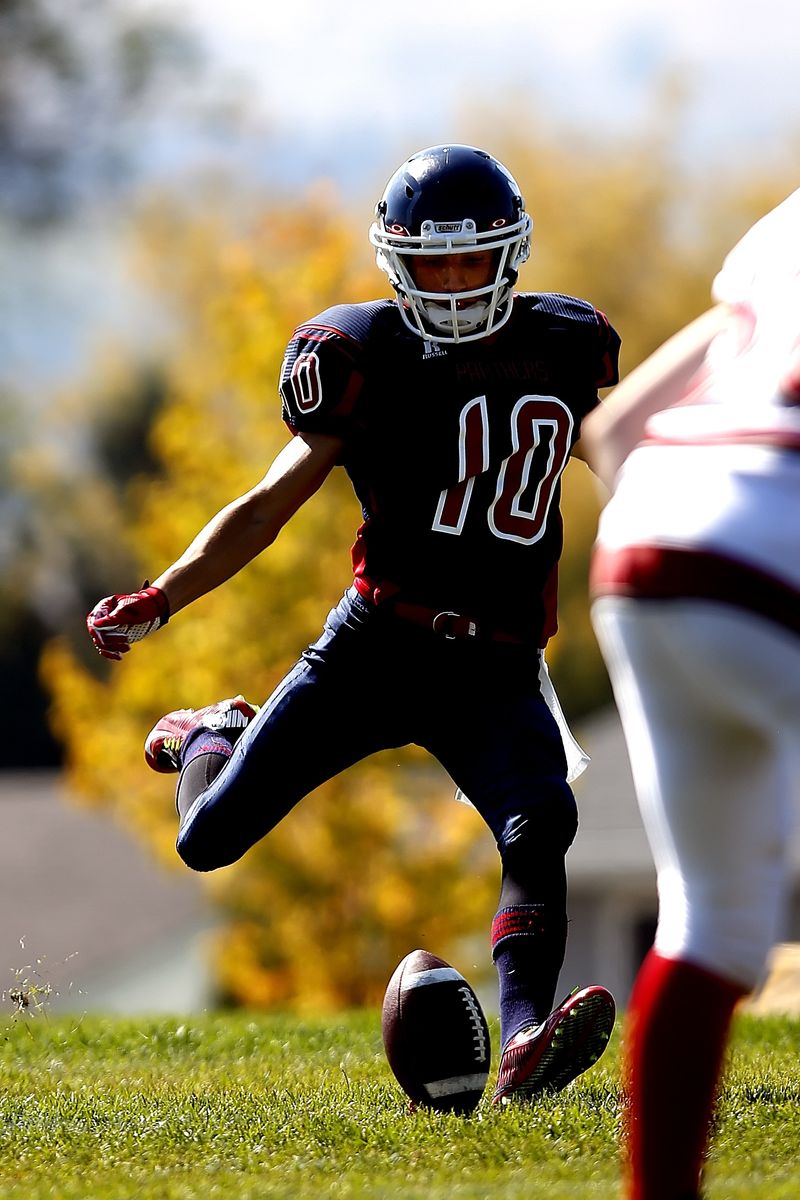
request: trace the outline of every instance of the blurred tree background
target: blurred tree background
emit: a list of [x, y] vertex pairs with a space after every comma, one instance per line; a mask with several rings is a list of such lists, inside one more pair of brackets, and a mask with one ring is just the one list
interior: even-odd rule
[[173, 20], [134, 10], [122, 0], [4, 0], [0, 8], [0, 178], [0, 212], [20, 226], [45, 226], [74, 217], [87, 204], [96, 204], [99, 197], [123, 197], [140, 169], [142, 133], [153, 134], [152, 120], [166, 99], [175, 104], [184, 80], [195, 76], [200, 64], [198, 44]]
[[[0, 767], [56, 765], [64, 754], [45, 717], [47, 696], [35, 668], [42, 645], [53, 631], [74, 625], [110, 567], [131, 569], [116, 535], [118, 501], [130, 477], [149, 465], [145, 431], [161, 397], [161, 365], [142, 355], [137, 361], [93, 363], [91, 395], [57, 390], [64, 411], [50, 414], [35, 387], [9, 374], [4, 343], [19, 308], [34, 307], [29, 323], [41, 329], [46, 319], [15, 266], [51, 244], [54, 275], [62, 248], [71, 238], [79, 254], [97, 249], [85, 232], [91, 221], [122, 211], [142, 178], [143, 149], [159, 127], [163, 105], [187, 107], [187, 90], [203, 70], [199, 47], [182, 27], [160, 16], [133, 10], [122, 0], [4, 0], [0, 5], [0, 255], [8, 300], [0, 293], [0, 672], [7, 693], [14, 701], [8, 714]], [[108, 430], [110, 411], [116, 428]]]
[[[170, 783], [145, 770], [142, 737], [162, 712], [240, 692], [258, 703], [268, 695], [349, 581], [349, 547], [361, 516], [348, 481], [337, 471], [262, 558], [112, 667], [97, 658], [84, 631], [84, 614], [100, 595], [133, 589], [171, 562], [214, 511], [258, 480], [285, 439], [275, 383], [291, 328], [332, 303], [387, 294], [365, 238], [375, 196], [345, 201], [323, 180], [294, 200], [218, 177], [211, 186], [169, 193], [142, 185], [126, 193], [125, 252], [140, 289], [169, 332], [156, 347], [98, 349], [89, 376], [61, 386], [43, 421], [25, 420], [13, 386], [1, 391], [0, 512], [0, 669], [17, 713], [6, 731], [3, 767], [63, 763], [73, 790], [88, 803], [109, 808], [166, 862], [178, 865]], [[225, 918], [215, 956], [221, 998], [233, 1003], [317, 1010], [379, 1002], [389, 968], [414, 945], [430, 945], [446, 956], [480, 943], [478, 969], [488, 965], [488, 929], [499, 883], [495, 849], [475, 812], [454, 802], [447, 775], [418, 750], [382, 754], [320, 789], [238, 864], [205, 879]], [[680, 165], [676, 95], [658, 93], [638, 135], [604, 142], [570, 130], [509, 121], [510, 109], [464, 115], [467, 140], [488, 146], [518, 177], [535, 220], [533, 256], [521, 286], [583, 295], [605, 311], [623, 336], [623, 373], [709, 302], [709, 283], [723, 253], [755, 217], [790, 191], [792, 181], [768, 169], [711, 179]], [[200, 70], [190, 44], [173, 27], [129, 23], [123, 6], [72, 0], [72, 16], [99, 19], [104, 48], [102, 80], [93, 57], [79, 54], [63, 5], [12, 0], [0, 14], [0, 108], [0, 170], [10, 183], [0, 221], [6, 232], [76, 220], [86, 202], [82, 188], [112, 194], [136, 164], [134, 128], [150, 96], [156, 109], [186, 70]], [[547, 656], [565, 708], [574, 721], [609, 700], [610, 691], [588, 618], [586, 577], [600, 500], [587, 468], [577, 462], [567, 470], [564, 493], [566, 545], [561, 574], [561, 629]], [[24, 104], [24, 79], [42, 78], [39, 109]], [[9, 31], [23, 55], [9, 55]]]

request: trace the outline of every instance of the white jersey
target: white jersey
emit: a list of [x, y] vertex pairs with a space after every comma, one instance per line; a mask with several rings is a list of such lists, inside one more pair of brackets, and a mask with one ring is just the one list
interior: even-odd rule
[[754, 225], [728, 255], [713, 285], [713, 298], [732, 306], [734, 318], [710, 345], [703, 367], [684, 397], [646, 422], [644, 439], [623, 464], [614, 494], [602, 514], [592, 572], [593, 592], [656, 597], [689, 595], [732, 601], [786, 621], [800, 631], [800, 234], [800, 189]]

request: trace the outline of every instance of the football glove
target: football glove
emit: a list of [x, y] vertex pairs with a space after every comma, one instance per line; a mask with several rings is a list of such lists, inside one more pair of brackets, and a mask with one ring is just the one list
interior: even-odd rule
[[141, 590], [132, 594], [113, 595], [100, 600], [87, 617], [87, 628], [95, 647], [102, 656], [109, 659], [118, 660], [131, 649], [131, 645], [167, 623], [169, 619], [169, 604], [166, 594], [158, 588], [150, 586], [146, 580]]

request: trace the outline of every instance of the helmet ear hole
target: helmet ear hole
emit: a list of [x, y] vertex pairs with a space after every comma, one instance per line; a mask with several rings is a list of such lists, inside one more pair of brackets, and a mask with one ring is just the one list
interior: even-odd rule
[[[406, 325], [421, 337], [442, 342], [459, 342], [484, 337], [500, 328], [510, 316], [519, 267], [528, 258], [532, 225], [517, 184], [504, 166], [486, 152], [472, 146], [436, 146], [415, 154], [393, 174], [376, 209], [376, 220], [369, 231], [379, 268], [386, 273], [396, 293], [400, 311]], [[425, 292], [415, 285], [414, 261], [417, 256], [464, 255], [495, 251], [494, 278], [488, 286], [452, 292]]]

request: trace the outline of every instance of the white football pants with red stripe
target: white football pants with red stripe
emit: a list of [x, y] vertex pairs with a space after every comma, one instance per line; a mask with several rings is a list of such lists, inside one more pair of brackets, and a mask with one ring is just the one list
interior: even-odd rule
[[792, 789], [800, 782], [800, 638], [786, 629], [731, 606], [695, 601], [642, 601], [616, 596], [596, 598], [592, 610], [594, 626], [607, 663], [625, 733], [636, 789], [658, 875], [659, 915], [655, 948], [664, 957], [686, 959], [752, 989], [761, 979], [769, 952], [781, 934], [789, 841], [794, 809]]

